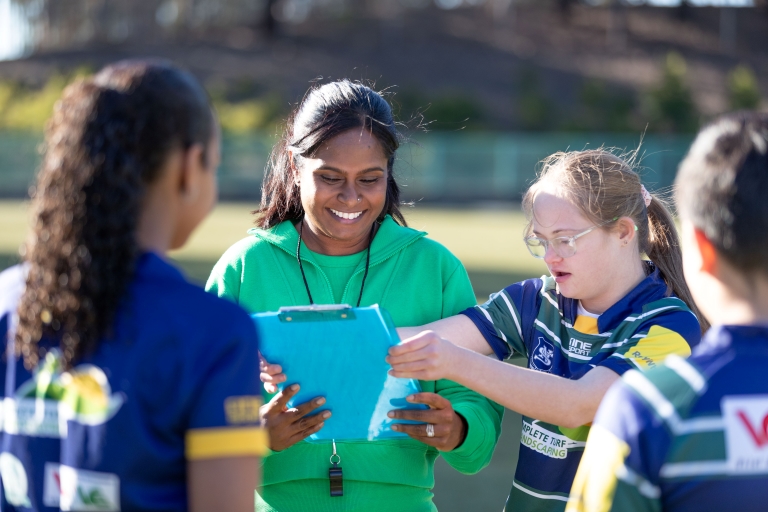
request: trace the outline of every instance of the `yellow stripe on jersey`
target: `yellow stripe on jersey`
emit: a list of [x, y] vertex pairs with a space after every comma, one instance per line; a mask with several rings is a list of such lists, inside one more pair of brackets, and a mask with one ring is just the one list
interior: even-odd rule
[[597, 318], [584, 315], [578, 315], [573, 327], [576, 330], [584, 334], [599, 334]]
[[625, 459], [630, 452], [630, 448], [624, 441], [619, 439], [601, 425], [592, 426], [585, 450], [577, 471], [566, 508], [566, 512], [608, 512], [611, 508], [617, 484], [617, 472], [623, 467]]
[[679, 334], [673, 331], [657, 325], [653, 325], [649, 330], [647, 336], [640, 340], [636, 345], [632, 347], [624, 354], [626, 358], [636, 365], [639, 369], [644, 370], [655, 367], [670, 355], [674, 354], [687, 358], [691, 353], [690, 347], [683, 337]]
[[186, 435], [185, 450], [187, 460], [195, 460], [244, 456], [265, 455], [268, 451], [268, 439], [266, 430], [260, 427], [250, 427], [236, 428], [227, 427], [223, 428], [215, 428], [195, 429], [188, 431]]

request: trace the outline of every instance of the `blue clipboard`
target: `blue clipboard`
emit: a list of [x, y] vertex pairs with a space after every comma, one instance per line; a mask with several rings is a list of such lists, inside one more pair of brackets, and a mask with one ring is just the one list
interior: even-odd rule
[[281, 365], [288, 378], [286, 382], [278, 386], [280, 390], [294, 383], [301, 384], [300, 392], [287, 403], [290, 408], [319, 396], [326, 397], [326, 405], [317, 411], [329, 410], [333, 413], [320, 431], [308, 437], [308, 442], [335, 439], [380, 439], [403, 438], [408, 435], [391, 430], [392, 423], [414, 423], [388, 418], [387, 413], [395, 409], [426, 409], [425, 405], [407, 403], [406, 396], [422, 391], [418, 380], [390, 377], [387, 372], [392, 367], [384, 361], [389, 349], [400, 341], [389, 313], [377, 305], [355, 309], [347, 305], [314, 305], [309, 306], [282, 308], [277, 312], [261, 313], [252, 315], [258, 331], [261, 352], [267, 361]]

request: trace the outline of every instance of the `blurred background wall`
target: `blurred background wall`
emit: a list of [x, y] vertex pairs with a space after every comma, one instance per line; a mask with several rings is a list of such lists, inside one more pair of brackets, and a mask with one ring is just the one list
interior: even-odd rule
[[[285, 117], [311, 84], [341, 78], [359, 79], [383, 92], [393, 105], [405, 140], [395, 165], [407, 199], [416, 205], [405, 213], [410, 223], [450, 247], [467, 266], [479, 300], [511, 282], [547, 271], [528, 257], [519, 236], [524, 222], [517, 204], [542, 158], [553, 152], [607, 146], [636, 154], [647, 188], [662, 191], [672, 183], [678, 164], [698, 127], [720, 113], [739, 108], [765, 109], [768, 96], [768, 0], [0, 0], [0, 270], [16, 261], [26, 228], [26, 197], [36, 169], [44, 124], [66, 82], [120, 58], [155, 56], [171, 59], [196, 75], [210, 92], [223, 128], [223, 160], [219, 178], [223, 202], [186, 250], [174, 255], [192, 277], [203, 282], [222, 250], [242, 236], [251, 223], [249, 212], [257, 204], [264, 165]], [[501, 509], [510, 486], [517, 450], [519, 416], [509, 413], [505, 419], [503, 437], [490, 468], [473, 477], [462, 477], [442, 463], [437, 470], [436, 502], [442, 512]]]

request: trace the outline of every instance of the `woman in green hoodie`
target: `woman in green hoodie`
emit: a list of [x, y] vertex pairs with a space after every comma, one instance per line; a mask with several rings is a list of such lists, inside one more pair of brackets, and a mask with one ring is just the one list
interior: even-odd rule
[[[215, 266], [207, 284], [208, 291], [229, 298], [251, 312], [273, 311], [283, 306], [341, 303], [363, 306], [378, 304], [388, 310], [397, 326], [420, 325], [453, 315], [476, 303], [467, 273], [458, 259], [423, 233], [406, 227], [393, 170], [399, 140], [390, 106], [379, 94], [358, 83], [338, 81], [312, 89], [288, 121], [285, 135], [275, 148], [264, 179], [261, 208], [256, 211], [258, 227], [249, 231], [250, 236], [233, 245]], [[501, 429], [502, 407], [451, 381], [421, 381], [422, 391], [408, 400], [428, 405], [430, 409], [408, 412], [408, 418], [426, 423], [397, 426], [410, 438], [372, 441], [336, 441], [336, 448], [344, 467], [344, 496], [330, 497], [328, 474], [331, 443], [309, 443], [302, 440], [322, 427], [330, 412], [311, 414], [324, 403], [321, 397], [288, 410], [285, 402], [299, 390], [297, 384], [274, 396], [261, 412], [269, 432], [272, 452], [264, 461], [263, 486], [256, 498], [257, 511], [303, 512], [308, 511], [432, 511], [433, 463], [440, 453], [452, 467], [464, 473], [476, 473], [489, 462]]]

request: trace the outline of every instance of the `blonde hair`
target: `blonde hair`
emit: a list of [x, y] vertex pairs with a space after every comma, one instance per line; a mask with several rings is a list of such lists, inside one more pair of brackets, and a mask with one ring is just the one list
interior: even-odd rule
[[667, 294], [676, 296], [685, 302], [698, 318], [703, 331], [709, 326], [695, 305], [683, 276], [681, 250], [673, 216], [664, 199], [657, 195], [651, 195], [651, 201], [646, 208], [640, 176], [634, 168], [635, 152], [624, 158], [605, 149], [559, 152], [547, 157], [542, 163], [542, 169], [536, 181], [528, 190], [523, 199], [523, 208], [529, 221], [528, 231], [533, 215], [533, 202], [538, 192], [545, 186], [553, 185], [557, 193], [580, 209], [586, 218], [605, 230], [612, 230], [621, 217], [631, 218], [637, 227], [639, 256], [644, 253], [656, 265], [667, 286]]

